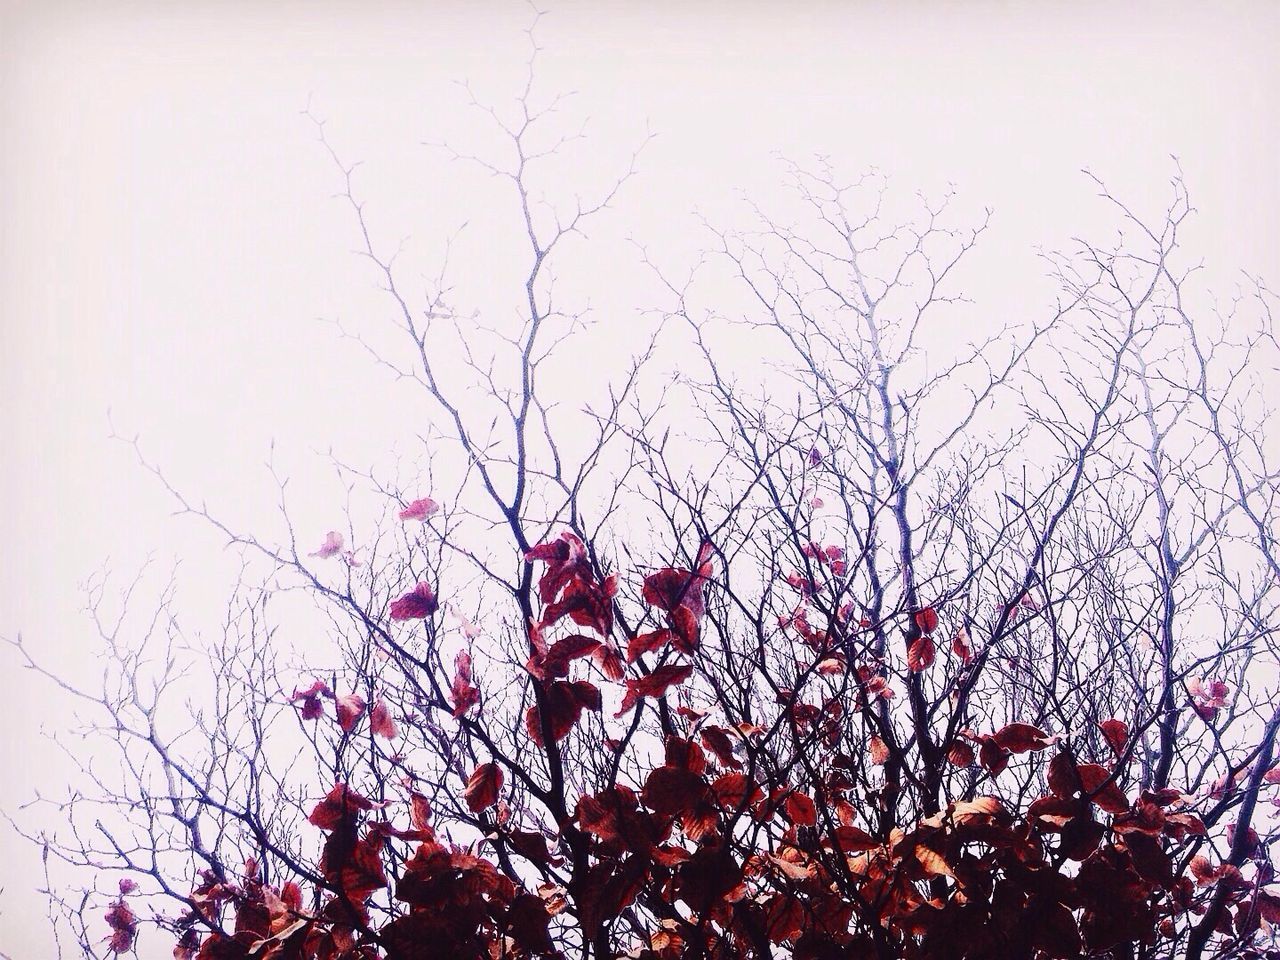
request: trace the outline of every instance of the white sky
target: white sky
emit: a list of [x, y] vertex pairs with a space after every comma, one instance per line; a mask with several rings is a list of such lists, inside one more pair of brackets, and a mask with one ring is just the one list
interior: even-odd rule
[[[345, 156], [365, 161], [359, 179], [375, 227], [391, 245], [405, 235], [407, 275], [433, 274], [443, 239], [468, 220], [457, 254], [462, 285], [483, 305], [486, 279], [506, 277], [517, 240], [493, 181], [423, 145], [424, 140], [483, 150], [492, 142], [455, 81], [470, 79], [478, 96], [498, 103], [518, 90], [529, 10], [522, 4], [4, 2], [0, 5], [0, 445], [7, 462], [0, 476], [0, 636], [21, 632], [32, 646], [79, 669], [91, 648], [76, 585], [105, 562], [126, 573], [153, 552], [163, 567], [179, 555], [195, 581], [209, 571], [216, 588], [183, 595], [197, 617], [222, 595], [220, 545], [203, 528], [168, 518], [166, 501], [108, 434], [107, 412], [182, 484], [249, 527], [269, 524], [275, 489], [262, 466], [274, 439], [278, 461], [299, 486], [305, 521], [326, 530], [325, 466], [313, 452], [332, 446], [353, 464], [387, 464], [392, 450], [410, 450], [417, 427], [381, 374], [320, 319], [375, 325], [387, 311], [359, 260], [347, 210], [330, 198], [338, 183], [300, 110], [310, 101]], [[903, 193], [956, 186], [962, 214], [994, 208], [993, 226], [965, 275], [978, 322], [1041, 316], [1046, 305], [1034, 246], [1057, 246], [1111, 221], [1079, 168], [1089, 166], [1138, 209], [1154, 211], [1165, 199], [1176, 153], [1199, 212], [1186, 240], [1225, 290], [1241, 269], [1278, 280], [1280, 172], [1276, 4], [1185, 4], [873, 3], [593, 3], [553, 2], [541, 29], [540, 90], [577, 90], [565, 117], [589, 117], [588, 140], [565, 154], [571, 173], [548, 187], [566, 193], [606, 181], [650, 130], [638, 175], [593, 237], [597, 253], [562, 266], [570, 292], [590, 293], [606, 336], [623, 344], [636, 310], [656, 303], [625, 238], [635, 236], [669, 267], [686, 262], [701, 244], [694, 209], [730, 225], [746, 223], [738, 190], [767, 204], [781, 181], [776, 152], [798, 159], [825, 152], [848, 176], [877, 165]], [[41, 726], [61, 723], [59, 700], [0, 659], [6, 719], [0, 750], [0, 808], [11, 812], [62, 769], [38, 737]], [[34, 854], [0, 831], [0, 952], [23, 958], [48, 955]]]

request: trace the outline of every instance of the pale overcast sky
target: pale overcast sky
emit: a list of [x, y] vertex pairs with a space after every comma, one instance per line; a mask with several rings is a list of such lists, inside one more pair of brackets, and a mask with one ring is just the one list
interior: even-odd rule
[[[387, 310], [357, 257], [349, 212], [331, 198], [339, 183], [301, 110], [309, 103], [344, 156], [364, 161], [358, 179], [374, 225], [389, 245], [407, 237], [404, 260], [409, 276], [434, 274], [444, 240], [467, 221], [458, 249], [461, 283], [484, 304], [486, 275], [502, 276], [518, 243], [495, 183], [425, 142], [483, 151], [493, 143], [457, 81], [469, 80], [477, 98], [505, 104], [521, 85], [530, 8], [520, 3], [3, 2], [0, 17], [0, 436], [7, 466], [0, 473], [0, 632], [78, 666], [92, 650], [76, 586], [104, 563], [128, 572], [153, 553], [163, 567], [181, 555], [188, 575], [222, 577], [219, 542], [194, 524], [170, 519], [164, 498], [109, 436], [108, 413], [180, 482], [248, 526], [269, 522], [275, 490], [263, 466], [274, 440], [277, 460], [301, 484], [304, 518], [323, 531], [316, 452], [332, 446], [352, 462], [377, 466], [415, 437], [384, 377], [323, 321], [374, 322]], [[741, 192], [767, 205], [782, 181], [778, 153], [798, 160], [824, 153], [848, 176], [877, 166], [904, 195], [955, 188], [961, 216], [995, 215], [964, 282], [982, 319], [1028, 319], [1049, 306], [1035, 252], [1113, 222], [1080, 168], [1089, 167], [1138, 210], [1158, 211], [1179, 157], [1198, 213], [1185, 240], [1225, 291], [1242, 270], [1280, 282], [1280, 120], [1276, 108], [1280, 6], [1272, 3], [610, 3], [546, 0], [538, 90], [577, 92], [564, 113], [591, 121], [547, 189], [564, 195], [605, 183], [649, 132], [636, 176], [592, 235], [595, 253], [562, 265], [569, 291], [588, 294], [618, 349], [637, 310], [656, 305], [628, 237], [677, 270], [704, 242], [694, 211], [724, 223], [744, 222]], [[61, 767], [38, 734], [65, 721], [60, 700], [0, 659], [6, 717], [0, 752], [0, 807], [7, 812], [56, 782]], [[38, 855], [0, 831], [0, 952], [22, 959], [51, 955], [36, 887]], [[225, 585], [183, 595], [194, 616], [212, 610]]]

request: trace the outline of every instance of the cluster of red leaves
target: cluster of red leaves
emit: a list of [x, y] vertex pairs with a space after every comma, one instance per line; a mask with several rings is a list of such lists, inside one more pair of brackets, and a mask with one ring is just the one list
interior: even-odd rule
[[[861, 826], [849, 793], [848, 758], [835, 764], [821, 785], [821, 798], [754, 780], [730, 762], [717, 771], [697, 744], [674, 737], [668, 741], [666, 763], [650, 773], [639, 796], [622, 785], [580, 800], [576, 814], [581, 828], [593, 837], [596, 862], [580, 908], [585, 934], [639, 900], [684, 907], [690, 923], [664, 932], [655, 955], [675, 960], [687, 946], [678, 930], [696, 926], [709, 956], [759, 956], [758, 943], [788, 944], [794, 957], [939, 957], [1074, 956], [1151, 936], [1161, 921], [1190, 907], [1190, 881], [1176, 878], [1167, 844], [1204, 832], [1197, 817], [1170, 809], [1182, 798], [1174, 791], [1144, 795], [1132, 806], [1113, 780], [1107, 785], [1092, 764], [1076, 764], [1063, 752], [1050, 762], [1050, 791], [1020, 819], [990, 796], [955, 804], [910, 828], [875, 837]], [[734, 824], [745, 819], [762, 825], [777, 820], [784, 826], [781, 845], [742, 857], [732, 842]], [[1000, 731], [1006, 748], [1045, 749], [1048, 739], [1022, 724]], [[1059, 868], [1064, 856], [1080, 865], [1074, 876]], [[1110, 825], [1099, 820], [1098, 812], [1113, 814]]]
[[[548, 832], [512, 829], [502, 797], [507, 772], [494, 760], [473, 770], [459, 799], [486, 834], [468, 849], [438, 842], [425, 798], [411, 794], [409, 830], [372, 818], [384, 808], [339, 782], [313, 809], [308, 820], [326, 835], [310, 908], [294, 882], [275, 890], [249, 864], [239, 884], [208, 874], [193, 893], [177, 960], [488, 960], [559, 956], [570, 943], [587, 943], [598, 958], [620, 919], [646, 924], [642, 960], [676, 960], [687, 955], [730, 960], [769, 956], [774, 947], [795, 960], [1069, 958], [1152, 943], [1182, 919], [1205, 914], [1206, 890], [1223, 891], [1229, 906], [1219, 930], [1237, 934], [1280, 920], [1280, 898], [1264, 889], [1272, 874], [1246, 882], [1237, 867], [1183, 854], [1207, 832], [1178, 790], [1125, 793], [1130, 731], [1121, 720], [1105, 720], [1099, 730], [1115, 763], [1083, 762], [1044, 730], [1016, 721], [988, 734], [963, 729], [944, 747], [949, 763], [999, 777], [1016, 757], [1058, 749], [1043, 768], [1045, 792], [1017, 810], [991, 795], [956, 801], [914, 823], [885, 824], [878, 813], [887, 795], [866, 791], [865, 764], [886, 765], [900, 747], [869, 735], [863, 758], [841, 752], [846, 702], [805, 703], [797, 691], [779, 690], [777, 699], [794, 730], [815, 732], [812, 768], [801, 783], [760, 763], [752, 744], [766, 732], [751, 723], [707, 723], [707, 714], [682, 705], [675, 712], [689, 727], [666, 738], [664, 759], [633, 788], [620, 783], [568, 800], [569, 813], [550, 834], [573, 866], [567, 888], [521, 882], [566, 861], [548, 845]], [[568, 532], [527, 552], [526, 561], [546, 564], [537, 586], [543, 615], [529, 624], [528, 671], [536, 698], [524, 718], [531, 743], [548, 751], [603, 701], [596, 684], [572, 677], [574, 663], [589, 661], [625, 689], [619, 717], [646, 698], [660, 699], [691, 677], [703, 618], [713, 549], [704, 543], [694, 569], [661, 568], [644, 579], [643, 598], [665, 616], [667, 625], [629, 639], [625, 659], [612, 642], [617, 577], [598, 577], [579, 537]], [[336, 695], [320, 681], [293, 694], [305, 719], [319, 718], [326, 698], [335, 700], [338, 724], [349, 733], [367, 710], [362, 697]], [[909, 614], [907, 666], [918, 673], [934, 662], [938, 613], [926, 606]], [[481, 701], [468, 651], [458, 652], [450, 695], [455, 717], [465, 717]], [[882, 662], [853, 669], [854, 710], [892, 696]], [[138, 926], [123, 887], [107, 916], [114, 950], [130, 949]], [[789, 624], [819, 653], [822, 672], [844, 672], [844, 659], [805, 621], [804, 600]], [[432, 615], [437, 605], [431, 588], [421, 584], [391, 607], [393, 619]], [[389, 710], [380, 698], [368, 712], [373, 733], [396, 735]], [[1217, 709], [1226, 689], [1204, 684], [1189, 690], [1204, 711]], [[398, 841], [416, 844], [411, 853], [395, 852], [399, 879], [390, 890], [386, 859]], [[375, 921], [369, 901], [381, 893], [401, 908]], [[973, 657], [962, 628], [951, 649], [966, 667]], [[627, 677], [627, 665], [660, 651], [658, 664]], [[549, 643], [547, 633], [566, 619], [579, 629]], [[833, 564], [840, 556], [815, 545], [814, 558]], [[851, 622], [852, 606], [840, 611], [838, 629]]]
[[1203, 681], [1193, 677], [1187, 684], [1192, 706], [1199, 716], [1207, 722], [1215, 719], [1219, 710], [1226, 705], [1230, 692], [1227, 684], [1219, 680]]
[[939, 619], [936, 610], [932, 607], [926, 607], [914, 613], [913, 619], [918, 635], [910, 641], [907, 652], [907, 661], [909, 670], [914, 673], [922, 672], [932, 665], [936, 658], [936, 649], [932, 635], [938, 629]]
[[645, 577], [642, 596], [645, 602], [665, 612], [668, 619], [668, 630], [635, 639], [629, 647], [628, 658], [633, 661], [641, 654], [669, 642], [679, 653], [692, 654], [700, 640], [700, 623], [705, 611], [704, 589], [712, 573], [713, 546], [705, 541], [699, 549], [694, 570], [665, 567]]
[[133, 947], [138, 929], [138, 918], [125, 898], [136, 889], [136, 884], [133, 880], [126, 878], [119, 881], [119, 896], [109, 907], [104, 916], [111, 933], [107, 941], [109, 949], [116, 953], [129, 952]]
[[[344, 733], [351, 733], [364, 715], [368, 706], [364, 698], [356, 694], [336, 695], [323, 681], [317, 680], [307, 689], [295, 689], [289, 702], [303, 701], [300, 713], [303, 720], [316, 720], [324, 715], [323, 698], [334, 699], [337, 724]], [[399, 732], [386, 701], [379, 696], [369, 710], [370, 728], [373, 733], [388, 739], [394, 738]]]
[[[173, 952], [177, 960], [453, 960], [503, 955], [513, 960], [554, 951], [548, 924], [566, 906], [561, 891], [549, 886], [529, 894], [489, 861], [467, 850], [439, 843], [427, 821], [430, 815], [426, 799], [415, 793], [411, 802], [412, 829], [398, 830], [382, 820], [362, 824], [360, 820], [381, 807], [340, 783], [311, 811], [310, 822], [328, 834], [318, 868], [324, 880], [318, 910], [304, 907], [301, 888], [292, 881], [277, 889], [259, 880], [255, 863], [247, 864], [242, 883], [220, 881], [210, 873], [190, 896], [197, 910], [180, 922], [188, 928]], [[368, 906], [369, 897], [389, 887], [384, 865], [387, 844], [393, 839], [416, 842], [416, 849], [405, 861], [392, 895], [406, 910], [375, 929]], [[468, 788], [468, 803], [481, 793], [494, 795], [502, 774], [489, 764], [477, 771]], [[222, 931], [200, 936], [195, 923], [200, 919]], [[481, 798], [474, 802], [477, 809], [492, 802]], [[116, 904], [117, 923], [126, 921]]]
[[[536, 546], [526, 554], [526, 562], [545, 562], [546, 568], [538, 583], [538, 595], [544, 606], [541, 620], [530, 624], [529, 634], [531, 654], [526, 667], [534, 683], [535, 702], [525, 713], [526, 728], [533, 743], [540, 747], [562, 740], [579, 721], [584, 710], [599, 711], [603, 703], [599, 689], [588, 680], [567, 681], [571, 662], [590, 656], [610, 679], [618, 679], [624, 671], [620, 655], [608, 641], [613, 628], [613, 600], [618, 587], [616, 575], [597, 580], [581, 539], [567, 531], [554, 540]], [[548, 645], [545, 633], [565, 616], [578, 626], [593, 630], [599, 637], [575, 634]]]
[[[554, 955], [559, 950], [551, 921], [567, 909], [589, 942], [637, 903], [667, 915], [650, 934], [646, 957], [677, 960], [698, 940], [698, 953], [735, 960], [760, 955], [762, 944], [783, 945], [798, 960], [834, 957], [932, 960], [936, 958], [1079, 957], [1133, 942], [1149, 942], [1182, 914], [1201, 912], [1196, 887], [1225, 883], [1237, 890], [1235, 916], [1270, 923], [1280, 919], [1280, 898], [1241, 880], [1238, 870], [1195, 858], [1186, 877], [1174, 862], [1178, 845], [1205, 832], [1176, 790], [1145, 792], [1132, 800], [1119, 788], [1116, 772], [1059, 751], [1047, 766], [1048, 791], [1019, 815], [991, 796], [956, 802], [910, 827], [878, 836], [860, 821], [851, 791], [852, 758], [837, 756], [815, 792], [770, 785], [741, 767], [725, 729], [707, 726], [698, 742], [674, 736], [667, 740], [664, 763], [649, 774], [640, 792], [620, 784], [579, 799], [572, 819], [589, 843], [589, 864], [571, 892], [546, 884], [531, 892], [478, 852], [441, 844], [430, 829], [425, 799], [414, 796], [411, 830], [400, 831], [383, 822], [359, 823], [380, 806], [339, 783], [312, 811], [310, 821], [328, 834], [320, 864], [326, 890], [317, 910], [304, 910], [301, 890], [290, 882], [277, 890], [259, 881], [251, 863], [239, 885], [207, 878], [191, 896], [203, 918], [222, 925], [224, 905], [234, 906], [233, 932], [198, 937], [191, 929], [174, 953], [181, 960], [375, 960], [443, 960]], [[366, 900], [388, 886], [382, 858], [392, 838], [416, 842], [392, 895], [406, 910], [372, 931]], [[496, 804], [504, 775], [492, 762], [475, 770], [465, 791], [467, 805], [476, 812]], [[1004, 749], [1036, 753], [1052, 741], [1028, 725], [1014, 724], [991, 736]], [[541, 835], [511, 836], [508, 849], [535, 865], [554, 862]], [[779, 840], [765, 850], [734, 844], [740, 825], [771, 826]], [[123, 902], [124, 887], [111, 924], [129, 938], [136, 923]], [[1107, 739], [1121, 742], [1114, 726]]]

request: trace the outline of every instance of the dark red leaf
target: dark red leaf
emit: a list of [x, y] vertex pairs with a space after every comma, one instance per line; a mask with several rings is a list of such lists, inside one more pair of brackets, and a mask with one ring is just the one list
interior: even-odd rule
[[466, 714], [479, 700], [481, 691], [473, 684], [472, 671], [472, 661], [469, 653], [464, 650], [458, 653], [455, 658], [455, 674], [451, 687], [451, 699], [454, 705], [453, 717], [459, 718]]
[[963, 768], [972, 765], [975, 761], [975, 753], [970, 745], [958, 740], [953, 742], [948, 751], [947, 758], [952, 765]]
[[656, 698], [664, 696], [670, 687], [681, 684], [691, 676], [693, 669], [692, 665], [668, 664], [657, 668], [642, 678], [627, 678], [626, 683], [626, 692], [621, 706], [616, 716], [620, 716], [645, 697]]
[[[553, 683], [546, 691], [545, 700], [548, 720], [553, 741], [558, 741], [564, 738], [578, 722], [584, 709], [596, 711], [601, 709], [602, 699], [598, 688], [586, 681], [569, 682], [561, 680]], [[533, 705], [526, 711], [526, 727], [535, 744], [543, 746], [542, 718], [538, 705]]]
[[1114, 718], [1101, 722], [1100, 727], [1103, 735], [1113, 752], [1118, 756], [1122, 755], [1129, 738], [1128, 726], [1122, 721]]
[[812, 798], [805, 793], [791, 793], [784, 803], [784, 810], [787, 817], [797, 826], [815, 826], [817, 822], [817, 814], [816, 807]]
[[520, 894], [513, 902], [507, 913], [506, 919], [508, 931], [513, 940], [521, 947], [533, 953], [550, 953], [554, 948], [547, 929], [551, 918], [543, 902], [538, 896], [531, 894]]
[[1008, 766], [1010, 753], [998, 745], [993, 737], [982, 737], [978, 755], [979, 763], [993, 775], [998, 775]]
[[1010, 753], [1017, 754], [1044, 749], [1053, 743], [1058, 738], [1050, 737], [1038, 728], [1024, 723], [1010, 723], [994, 734], [995, 743], [1002, 749]]
[[671, 629], [663, 628], [658, 630], [634, 636], [628, 643], [626, 657], [628, 662], [634, 663], [642, 654], [658, 650], [671, 641], [672, 637]]
[[393, 602], [390, 607], [390, 615], [393, 620], [401, 621], [413, 619], [424, 619], [430, 617], [438, 608], [438, 600], [431, 586], [424, 582], [420, 582], [412, 590]]
[[333, 698], [333, 694], [329, 687], [324, 682], [317, 680], [306, 690], [296, 689], [291, 697], [289, 702], [303, 701], [301, 716], [304, 720], [310, 720], [317, 719], [323, 715], [323, 704], [322, 697]]
[[1111, 772], [1100, 764], [1078, 764], [1077, 769], [1084, 793], [1090, 797], [1093, 803], [1107, 812], [1115, 814], [1122, 813], [1129, 809], [1129, 802], [1122, 790], [1111, 776]]
[[707, 785], [701, 776], [690, 771], [676, 767], [664, 766], [652, 771], [646, 781], [641, 796], [644, 804], [657, 813], [672, 816], [677, 816], [694, 811], [707, 792]]
[[884, 740], [878, 736], [872, 736], [869, 741], [869, 756], [872, 763], [878, 765], [883, 765], [890, 759], [890, 751]]
[[730, 773], [717, 778], [712, 785], [712, 789], [722, 807], [731, 810], [756, 803], [763, 798], [763, 793], [758, 785], [753, 782], [743, 773]]
[[464, 792], [464, 800], [471, 811], [477, 813], [495, 804], [504, 781], [504, 774], [497, 764], [490, 762], [477, 767], [467, 782]]
[[309, 815], [309, 821], [314, 825], [324, 830], [333, 830], [345, 822], [353, 825], [360, 812], [368, 811], [374, 808], [374, 803], [348, 787], [339, 781]]
[[543, 654], [535, 652], [527, 664], [527, 668], [532, 675], [543, 680], [567, 676], [570, 663], [576, 659], [591, 655], [602, 646], [600, 640], [585, 635], [577, 634], [559, 640]]
[[136, 915], [122, 897], [111, 905], [104, 917], [112, 932], [108, 942], [109, 949], [118, 954], [129, 952], [133, 947], [138, 927], [138, 920]]

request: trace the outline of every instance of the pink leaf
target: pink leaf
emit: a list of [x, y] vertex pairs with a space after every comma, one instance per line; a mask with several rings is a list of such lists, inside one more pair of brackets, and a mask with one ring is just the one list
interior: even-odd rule
[[340, 532], [331, 530], [326, 535], [325, 539], [318, 550], [314, 551], [308, 555], [324, 559], [331, 558], [341, 553], [344, 547], [344, 537]]
[[410, 520], [425, 521], [431, 516], [438, 512], [439, 506], [435, 501], [428, 497], [415, 500], [404, 509], [399, 512], [399, 519], [404, 520]]

